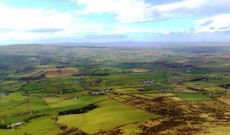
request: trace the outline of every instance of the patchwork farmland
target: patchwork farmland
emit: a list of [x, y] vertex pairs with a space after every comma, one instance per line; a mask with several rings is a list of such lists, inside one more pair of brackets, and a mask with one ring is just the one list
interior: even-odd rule
[[[230, 67], [229, 60], [230, 48], [225, 45], [216, 50], [214, 46], [188, 46], [183, 48], [174, 46], [162, 47], [115, 47], [93, 46], [78, 46], [20, 45], [21, 47], [12, 46], [0, 47], [0, 135], [38, 135], [42, 134], [53, 135], [70, 135], [98, 134], [102, 135], [129, 134], [139, 134], [146, 135], [157, 134], [161, 135], [172, 134], [216, 135], [230, 133], [230, 109], [229, 105], [230, 99]], [[205, 53], [200, 53], [200, 50], [205, 50]]]

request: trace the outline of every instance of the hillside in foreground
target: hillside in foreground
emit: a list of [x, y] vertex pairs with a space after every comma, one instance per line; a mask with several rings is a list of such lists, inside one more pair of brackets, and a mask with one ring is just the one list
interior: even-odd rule
[[220, 135], [230, 132], [230, 46], [209, 46], [205, 45], [193, 46], [189, 45], [183, 46], [146, 47], [98, 46], [61, 46], [39, 45], [22, 45], [4, 46], [0, 47], [0, 135], [39, 135], [43, 134], [48, 135], [55, 135], [104, 134], [114, 135], [118, 134], [169, 135], [167, 134], [210, 135]]

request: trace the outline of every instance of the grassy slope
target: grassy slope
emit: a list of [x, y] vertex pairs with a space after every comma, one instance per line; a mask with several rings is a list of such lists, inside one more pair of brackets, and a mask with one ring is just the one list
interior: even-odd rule
[[184, 92], [177, 92], [173, 94], [175, 94], [175, 95], [187, 101], [201, 101], [210, 100], [212, 99], [200, 93], [196, 93]]
[[54, 108], [58, 108], [70, 106], [74, 105], [76, 106], [83, 107], [89, 104], [94, 103], [99, 101], [104, 100], [108, 97], [106, 96], [79, 96], [78, 99], [72, 98], [56, 102], [52, 103], [49, 104], [50, 107]]
[[16, 131], [17, 135], [24, 135], [25, 133], [29, 133], [31, 135], [42, 135], [40, 134], [49, 135], [55, 135], [59, 133], [59, 130], [54, 123], [49, 117], [45, 116], [43, 117], [41, 117], [33, 119], [28, 123], [22, 126], [21, 126], [15, 130], [16, 129], [7, 129], [9, 130], [0, 129], [0, 134], [3, 135], [14, 135]]
[[87, 113], [81, 114], [70, 115], [62, 116], [59, 117], [59, 122], [62, 123], [66, 124], [70, 126], [74, 126], [79, 128], [88, 133], [92, 134], [98, 132], [102, 130], [108, 130], [116, 127], [120, 125], [126, 124], [134, 122], [146, 120], [148, 119], [157, 117], [158, 116], [126, 105], [120, 103], [112, 100], [106, 100], [106, 101], [96, 104], [100, 107]]

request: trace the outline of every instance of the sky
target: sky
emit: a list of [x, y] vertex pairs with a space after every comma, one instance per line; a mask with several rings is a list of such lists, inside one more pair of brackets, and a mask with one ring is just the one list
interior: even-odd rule
[[0, 0], [0, 44], [44, 43], [60, 43], [103, 42], [121, 42], [125, 41], [144, 42], [195, 42], [199, 41], [218, 42], [230, 42], [230, 0]]

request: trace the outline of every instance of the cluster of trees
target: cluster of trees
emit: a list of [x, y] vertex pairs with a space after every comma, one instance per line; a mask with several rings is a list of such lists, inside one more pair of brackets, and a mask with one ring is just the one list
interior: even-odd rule
[[10, 127], [6, 124], [0, 124], [0, 129], [10, 129]]
[[97, 108], [97, 106], [93, 104], [91, 104], [82, 108], [76, 109], [67, 110], [59, 112], [59, 115], [63, 115], [74, 114], [78, 114], [85, 113], [96, 108]]

